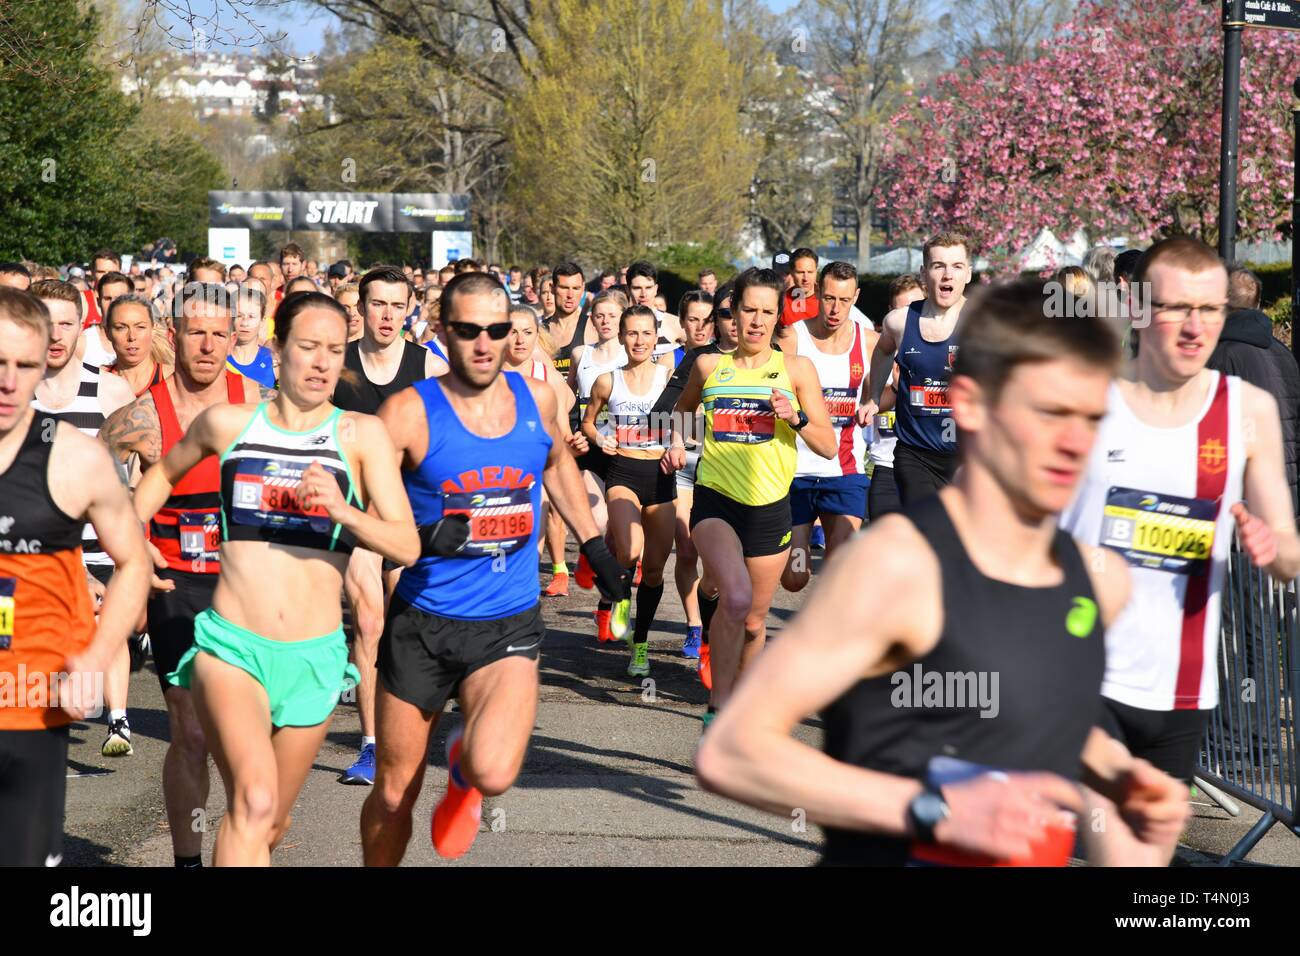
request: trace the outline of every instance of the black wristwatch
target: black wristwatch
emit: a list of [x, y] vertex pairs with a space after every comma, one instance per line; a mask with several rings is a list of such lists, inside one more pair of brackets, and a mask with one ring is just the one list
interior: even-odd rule
[[809, 422], [808, 416], [801, 408], [797, 413], [797, 422], [790, 427], [794, 430], [798, 431], [805, 427]]
[[937, 825], [951, 816], [951, 811], [941, 792], [928, 786], [911, 801], [907, 809], [907, 819], [917, 839], [925, 843], [935, 843], [934, 830]]

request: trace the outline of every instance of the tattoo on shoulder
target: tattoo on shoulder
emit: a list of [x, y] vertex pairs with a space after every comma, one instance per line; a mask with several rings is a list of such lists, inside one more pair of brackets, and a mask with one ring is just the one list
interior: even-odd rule
[[274, 400], [278, 393], [276, 389], [259, 385], [258, 387], [260, 400], [265, 401], [269, 401]]
[[109, 416], [101, 430], [100, 437], [108, 446], [113, 457], [120, 462], [127, 462], [133, 453], [139, 455], [142, 463], [152, 465], [162, 457], [162, 438], [160, 421], [152, 396], [147, 394]]

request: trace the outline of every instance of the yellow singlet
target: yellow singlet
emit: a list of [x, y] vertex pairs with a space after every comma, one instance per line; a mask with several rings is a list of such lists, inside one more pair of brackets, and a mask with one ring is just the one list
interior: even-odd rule
[[799, 407], [782, 353], [774, 350], [766, 364], [756, 369], [737, 368], [731, 354], [723, 354], [702, 388], [706, 427], [702, 452], [697, 471], [697, 483], [743, 504], [755, 506], [772, 503], [787, 496], [796, 471], [796, 434], [786, 421], [777, 419], [772, 409], [771, 390], [781, 390], [798, 412]]

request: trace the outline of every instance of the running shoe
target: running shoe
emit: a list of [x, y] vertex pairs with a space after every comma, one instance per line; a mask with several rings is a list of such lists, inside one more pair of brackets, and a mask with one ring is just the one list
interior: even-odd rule
[[458, 858], [468, 851], [478, 833], [482, 812], [482, 793], [475, 788], [470, 787], [461, 775], [460, 762], [463, 727], [459, 727], [448, 737], [446, 750], [449, 769], [447, 790], [434, 812], [431, 822], [431, 835], [434, 848], [440, 856], [451, 859]]
[[702, 630], [701, 626], [688, 626], [688, 634], [682, 648], [681, 652], [684, 657], [696, 659], [700, 657], [702, 638]]
[[101, 748], [101, 754], [106, 757], [113, 756], [128, 756], [133, 754], [130, 729], [127, 719], [123, 717], [110, 722], [106, 739]]
[[702, 644], [700, 648], [698, 670], [699, 675], [704, 688], [712, 690], [712, 680], [710, 650], [710, 645], [706, 644]]
[[574, 580], [583, 589], [590, 590], [595, 587], [595, 582], [594, 573], [585, 555], [580, 555], [574, 575]]
[[357, 759], [344, 773], [340, 779], [341, 784], [373, 785], [375, 772], [375, 744], [365, 744], [361, 750]]
[[648, 660], [648, 643], [633, 644], [632, 657], [628, 665], [626, 673], [630, 677], [641, 677], [648, 676], [650, 671]]
[[610, 618], [611, 620], [611, 610], [601, 610], [599, 609], [594, 612], [594, 617], [597, 627], [597, 640], [602, 643], [616, 640], [611, 631]]
[[542, 593], [546, 597], [568, 597], [569, 574], [565, 573], [555, 573], [550, 583]]
[[824, 529], [819, 525], [815, 525], [812, 530], [811, 537], [811, 548], [824, 551], [826, 543]]
[[613, 639], [626, 639], [630, 647], [632, 630], [630, 626], [631, 620], [631, 599], [627, 598], [614, 604], [610, 613], [609, 628]]

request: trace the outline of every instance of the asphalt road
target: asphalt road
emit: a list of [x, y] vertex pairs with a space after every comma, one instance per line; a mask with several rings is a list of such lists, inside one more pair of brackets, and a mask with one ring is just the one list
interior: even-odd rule
[[[470, 853], [450, 864], [435, 855], [428, 836], [431, 812], [446, 783], [442, 741], [460, 717], [451, 711], [440, 721], [430, 753], [430, 769], [415, 814], [414, 835], [404, 864], [419, 866], [539, 865], [578, 866], [658, 865], [805, 866], [817, 860], [818, 828], [756, 811], [702, 791], [693, 778], [692, 763], [706, 697], [691, 662], [679, 655], [685, 628], [669, 565], [659, 627], [651, 634], [651, 685], [624, 675], [628, 652], [623, 644], [597, 644], [591, 618], [596, 596], [571, 584], [570, 597], [543, 601], [548, 629], [541, 662], [542, 687], [538, 719], [524, 769], [513, 789], [484, 803], [482, 831]], [[160, 787], [168, 722], [153, 664], [132, 678], [129, 710], [136, 753], [128, 758], [102, 758], [103, 722], [74, 725], [68, 771], [65, 865], [169, 866], [173, 859]], [[339, 775], [353, 760], [360, 740], [356, 707], [343, 703], [336, 712], [328, 737], [295, 806], [292, 829], [272, 861], [279, 866], [355, 866], [362, 862], [357, 819], [368, 788], [339, 784]], [[1249, 830], [1258, 814], [1248, 809], [1235, 820], [1200, 796], [1178, 862], [1211, 864]], [[1252, 862], [1300, 866], [1300, 841], [1277, 826], [1250, 856]], [[803, 598], [778, 591], [768, 630], [776, 640]], [[208, 819], [216, 821], [224, 809], [224, 789], [214, 766]], [[818, 745], [821, 733], [814, 719], [797, 730], [802, 740]], [[210, 859], [213, 826], [206, 827], [205, 860]]]

